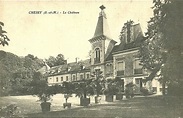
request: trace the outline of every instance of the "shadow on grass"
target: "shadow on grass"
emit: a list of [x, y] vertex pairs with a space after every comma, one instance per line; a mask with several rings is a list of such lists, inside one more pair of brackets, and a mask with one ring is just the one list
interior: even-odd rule
[[162, 96], [157, 96], [159, 97], [139, 97], [131, 99], [119, 101], [112, 102], [104, 104], [94, 104], [90, 106], [86, 107], [81, 107], [77, 108], [67, 109], [60, 111], [53, 111], [46, 113], [41, 113], [27, 114], [26, 117], [34, 117], [38, 118], [47, 117], [52, 118], [57, 117], [55, 118], [62, 117], [75, 117], [73, 118], [80, 117], [86, 117], [84, 118], [93, 117], [103, 117], [107, 118], [122, 117], [127, 117], [138, 118], [136, 117], [143, 118], [170, 118], [174, 117], [178, 118], [180, 117], [182, 113], [181, 110], [183, 110], [182, 108], [178, 108], [169, 106], [166, 105]]

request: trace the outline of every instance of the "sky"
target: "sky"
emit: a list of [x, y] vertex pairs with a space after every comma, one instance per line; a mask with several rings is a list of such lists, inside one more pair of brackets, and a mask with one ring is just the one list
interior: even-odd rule
[[[33, 54], [39, 58], [46, 59], [50, 56], [54, 56], [55, 57], [59, 54], [63, 54], [68, 61], [69, 62], [74, 62], [76, 57], [82, 60], [89, 58], [89, 53], [91, 46], [88, 40], [92, 38], [94, 34], [100, 10], [99, 8], [102, 4], [106, 7], [105, 11], [109, 28], [111, 34], [111, 38], [118, 42], [119, 42], [119, 35], [124, 23], [128, 20], [132, 20], [136, 23], [140, 23], [144, 33], [147, 29], [147, 22], [153, 14], [152, 8], [152, 0], [108, 0], [104, 1], [100, 0], [91, 1], [87, 0], [78, 0], [60, 1], [56, 0], [52, 1], [46, 0], [48, 1], [25, 0], [27, 1], [20, 0], [18, 1], [14, 0], [10, 0], [6, 1], [0, 0], [0, 20], [6, 25], [2, 28], [9, 33], [6, 34], [10, 39], [9, 46], [0, 46], [0, 50], [2, 50], [13, 53], [19, 56], [25, 56], [29, 54]], [[67, 11], [75, 12], [79, 12], [79, 14], [63, 14], [63, 12], [69, 12]], [[46, 12], [55, 11], [59, 14], [42, 14], [46, 11]], [[33, 14], [32, 15], [33, 11], [42, 11], [41, 14]]]

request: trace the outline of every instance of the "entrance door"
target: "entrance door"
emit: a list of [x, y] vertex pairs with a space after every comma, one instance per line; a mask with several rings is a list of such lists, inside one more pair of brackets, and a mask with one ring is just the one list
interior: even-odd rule
[[135, 85], [136, 85], [135, 89], [135, 93], [140, 93], [140, 89], [142, 88], [142, 78], [135, 78]]
[[121, 84], [120, 82], [121, 86], [121, 91], [124, 92], [124, 79], [121, 79]]

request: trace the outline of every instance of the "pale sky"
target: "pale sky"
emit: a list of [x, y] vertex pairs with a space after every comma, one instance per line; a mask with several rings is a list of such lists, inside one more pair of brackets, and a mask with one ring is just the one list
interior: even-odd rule
[[[67, 1], [39, 1], [32, 0], [18, 2], [15, 0], [4, 1], [0, 0], [0, 21], [4, 22], [5, 26], [2, 28], [9, 33], [7, 33], [10, 39], [9, 46], [0, 46], [0, 50], [11, 52], [19, 56], [25, 56], [28, 54], [33, 54], [33, 55], [43, 59], [47, 58], [50, 56], [56, 56], [61, 53], [62, 53], [69, 62], [75, 61], [75, 58], [78, 57], [83, 60], [89, 58], [87, 53], [91, 50], [91, 46], [88, 40], [92, 38], [94, 34], [100, 10], [99, 6], [103, 5], [107, 8], [104, 10], [106, 14], [110, 32], [111, 34], [111, 38], [119, 42], [119, 36], [121, 29], [123, 25], [126, 21], [131, 19], [136, 23], [140, 23], [143, 30], [145, 32], [147, 28], [147, 22], [153, 14], [151, 7], [153, 7], [152, 0], [126, 0], [116, 1], [110, 0], [104, 2], [102, 0], [93, 2], [85, 0], [79, 0], [74, 2], [73, 0]], [[56, 14], [29, 14], [29, 11], [56, 11], [62, 13]], [[72, 11], [79, 12], [79, 14], [62, 14], [63, 11]]]

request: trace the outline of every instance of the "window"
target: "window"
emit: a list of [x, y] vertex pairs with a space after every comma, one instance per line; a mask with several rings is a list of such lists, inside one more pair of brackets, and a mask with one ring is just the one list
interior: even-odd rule
[[80, 74], [80, 80], [83, 79], [84, 79], [82, 74], [81, 76]]
[[85, 75], [87, 76], [87, 80], [88, 78], [89, 80], [90, 74]]
[[61, 77], [61, 81], [63, 81], [63, 77]]
[[73, 81], [75, 81], [76, 77], [77, 76], [73, 75]]
[[66, 81], [68, 81], [68, 76], [66, 76]]
[[123, 61], [121, 61], [117, 63], [117, 76], [125, 75], [124, 74], [125, 66]]
[[122, 61], [123, 62], [118, 62], [117, 67], [118, 72], [119, 71], [124, 70], [124, 62]]
[[133, 64], [134, 70], [134, 74], [142, 74], [143, 73], [142, 70], [142, 66], [140, 64], [140, 60], [139, 59], [135, 59]]
[[113, 70], [112, 66], [113, 67], [111, 63], [107, 63], [106, 66], [106, 77], [108, 77], [112, 75]]
[[157, 91], [157, 87], [151, 87], [153, 88], [153, 92], [156, 93]]
[[140, 87], [142, 87], [142, 78], [135, 78], [135, 84]]
[[56, 77], [56, 82], [58, 82], [58, 77]]
[[135, 79], [135, 83], [138, 84], [140, 83], [139, 79]]
[[97, 48], [95, 50], [95, 63], [100, 63], [100, 50], [101, 49]]
[[140, 60], [139, 59], [135, 59], [134, 62], [133, 67], [134, 65], [134, 69], [138, 69], [143, 67], [140, 65]]

